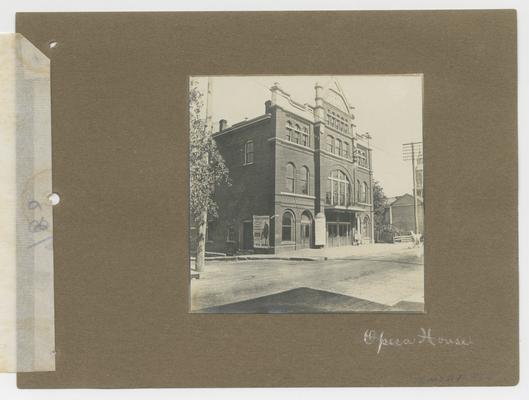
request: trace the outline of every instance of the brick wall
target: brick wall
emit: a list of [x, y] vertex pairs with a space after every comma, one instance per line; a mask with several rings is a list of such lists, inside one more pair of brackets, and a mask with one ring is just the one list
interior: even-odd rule
[[[220, 188], [216, 191], [215, 199], [219, 208], [218, 217], [211, 225], [207, 247], [207, 251], [224, 251], [226, 247], [226, 242], [229, 227], [235, 230], [235, 237], [234, 246], [238, 248], [242, 247], [242, 221], [252, 221], [253, 215], [273, 215], [274, 165], [274, 157], [273, 144], [268, 140], [273, 136], [275, 119], [273, 115], [264, 120], [215, 136], [217, 146], [228, 167], [231, 185]], [[244, 165], [244, 145], [248, 140], [252, 140], [254, 148], [254, 160], [252, 164]]]

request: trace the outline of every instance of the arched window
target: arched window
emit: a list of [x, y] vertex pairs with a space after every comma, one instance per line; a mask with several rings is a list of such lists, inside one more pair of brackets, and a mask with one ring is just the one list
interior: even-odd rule
[[334, 205], [345, 206], [350, 205], [351, 201], [350, 196], [350, 183], [345, 173], [339, 170], [335, 170], [330, 173], [328, 180], [327, 189], [327, 194], [326, 198], [328, 203]]
[[365, 182], [363, 182], [360, 187], [360, 197], [359, 201], [363, 203], [366, 203], [367, 185]]
[[282, 221], [282, 241], [289, 241], [289, 242], [294, 240], [293, 230], [294, 228], [294, 220], [293, 216], [291, 212], [288, 211], [283, 214]]
[[310, 174], [309, 169], [305, 166], [301, 168], [300, 173], [299, 182], [300, 190], [302, 194], [309, 195], [310, 193]]
[[357, 180], [356, 185], [357, 197], [356, 195], [357, 201], [357, 202], [361, 202], [361, 193], [360, 182], [361, 181]]
[[287, 121], [286, 126], [286, 140], [291, 141], [293, 136], [293, 132], [292, 123], [289, 121]]
[[344, 152], [343, 156], [346, 158], [350, 158], [350, 147], [348, 142], [344, 142]]
[[337, 138], [336, 140], [337, 146], [337, 154], [340, 156], [342, 156], [343, 151], [343, 147], [342, 142], [341, 140]]
[[310, 137], [309, 132], [307, 128], [308, 127], [304, 127], [303, 129], [302, 144], [304, 146], [309, 147], [311, 146], [310, 141]]
[[368, 186], [366, 182], [364, 182], [363, 185], [363, 195], [364, 193], [363, 201], [364, 203], [368, 203], [369, 201], [368, 190]]
[[295, 187], [295, 168], [293, 164], [289, 163], [286, 166], [285, 184], [285, 188], [287, 192], [289, 192], [294, 193]]

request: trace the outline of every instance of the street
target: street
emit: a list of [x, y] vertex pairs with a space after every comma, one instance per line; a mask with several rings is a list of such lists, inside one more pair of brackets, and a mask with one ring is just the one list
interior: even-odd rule
[[301, 261], [270, 259], [258, 259], [243, 261], [208, 261], [200, 279], [191, 281], [191, 312], [259, 313], [280, 312], [351, 312], [374, 311], [399, 311], [420, 312], [424, 311], [424, 301], [423, 290], [424, 285], [423, 250], [400, 245], [372, 245], [365, 250], [342, 249], [324, 259], [314, 259], [314, 261]]

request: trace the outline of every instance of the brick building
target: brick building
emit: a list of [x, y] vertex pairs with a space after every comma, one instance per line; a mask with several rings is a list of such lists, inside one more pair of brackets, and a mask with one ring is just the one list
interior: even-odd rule
[[231, 185], [220, 188], [214, 194], [219, 208], [217, 218], [208, 222], [207, 251], [248, 251], [273, 253], [309, 247], [338, 246], [373, 242], [373, 226], [371, 149], [357, 137], [353, 111], [338, 81], [333, 79], [326, 87], [315, 84], [315, 105], [299, 104], [276, 83], [271, 89], [271, 100], [264, 102], [264, 114], [229, 126], [225, 120], [221, 120], [214, 138], [230, 172]]

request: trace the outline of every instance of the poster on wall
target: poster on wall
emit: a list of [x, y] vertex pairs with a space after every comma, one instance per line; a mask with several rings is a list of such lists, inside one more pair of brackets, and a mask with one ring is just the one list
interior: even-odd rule
[[324, 246], [326, 243], [326, 219], [324, 214], [319, 212], [316, 216], [315, 223], [315, 243], [313, 243], [317, 246]]
[[270, 216], [259, 216], [253, 215], [253, 238], [254, 248], [269, 248], [270, 246], [269, 242], [270, 230]]

